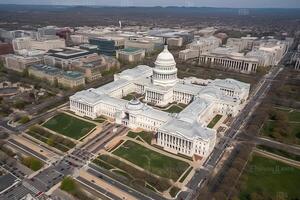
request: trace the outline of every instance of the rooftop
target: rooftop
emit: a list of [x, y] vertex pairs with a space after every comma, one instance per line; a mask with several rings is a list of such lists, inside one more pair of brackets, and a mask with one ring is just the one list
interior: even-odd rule
[[69, 59], [78, 57], [86, 55], [91, 54], [89, 51], [75, 48], [63, 48], [59, 49], [53, 49], [49, 50], [49, 55], [51, 56], [65, 59]]
[[76, 71], [64, 71], [63, 74], [64, 76], [72, 79], [82, 78], [83, 76], [84, 75], [80, 72]]
[[122, 49], [118, 51], [129, 53], [133, 53], [137, 52], [144, 51], [144, 50], [137, 48], [124, 48], [126, 49]]
[[191, 140], [196, 138], [207, 141], [208, 140], [214, 137], [215, 137], [215, 131], [211, 129], [204, 127], [201, 126], [201, 124], [195, 121], [193, 122], [189, 122], [181, 120], [182, 119], [173, 118], [173, 119], [169, 121], [161, 127], [160, 126], [160, 130], [167, 131], [178, 135]]
[[40, 64], [34, 64], [36, 65], [32, 65], [31, 67], [37, 70], [42, 71], [45, 73], [54, 75], [57, 74], [61, 73], [62, 71], [61, 69], [51, 66]]

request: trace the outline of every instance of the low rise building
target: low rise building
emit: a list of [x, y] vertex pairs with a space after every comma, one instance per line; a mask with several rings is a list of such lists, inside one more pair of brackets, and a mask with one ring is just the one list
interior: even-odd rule
[[58, 80], [58, 85], [60, 85], [64, 87], [71, 88], [76, 88], [81, 87], [85, 85], [85, 78], [83, 74], [83, 73], [76, 71], [63, 71], [61, 76], [58, 77], [57, 82]]
[[31, 43], [31, 49], [39, 50], [48, 51], [51, 49], [64, 48], [66, 47], [65, 40], [63, 39], [51, 39], [51, 40], [44, 38], [39, 39], [41, 40], [32, 40]]
[[76, 48], [72, 48], [68, 47], [67, 48], [57, 49], [51, 49], [44, 57], [44, 63], [47, 65], [54, 66], [67, 70], [71, 69], [71, 64], [73, 61], [86, 56], [89, 55], [93, 54], [93, 53], [86, 50]]
[[13, 49], [12, 45], [8, 43], [4, 43], [0, 42], [0, 55], [10, 54], [14, 52]]
[[145, 51], [144, 49], [130, 48], [124, 48], [126, 49], [118, 50], [116, 54], [116, 58], [122, 62], [131, 63], [135, 63], [141, 61], [145, 58]]
[[167, 43], [170, 47], [180, 47], [186, 44], [191, 42], [193, 40], [194, 36], [193, 32], [188, 30], [179, 29], [157, 28], [159, 29], [153, 29], [147, 32], [149, 36], [158, 37], [162, 39], [165, 38]]
[[218, 30], [214, 27], [207, 27], [202, 29], [201, 29], [195, 32], [195, 34], [196, 34], [202, 37], [208, 37], [214, 35], [214, 33]]
[[235, 49], [229, 48], [219, 47], [221, 48], [217, 48], [210, 53], [208, 53], [200, 55], [199, 59], [199, 63], [202, 64], [218, 66], [224, 67], [242, 73], [251, 73], [256, 72], [258, 65], [259, 67], [259, 63], [258, 59], [245, 57], [244, 54], [235, 52]]
[[76, 45], [89, 43], [89, 39], [88, 36], [77, 34], [73, 35], [70, 35], [70, 38], [73, 43], [74, 44]]
[[226, 45], [228, 47], [237, 49], [238, 53], [239, 52], [246, 50], [252, 50], [252, 48], [254, 44], [255, 41], [259, 39], [256, 37], [251, 37], [249, 34], [247, 37], [235, 38], [228, 38]]
[[57, 78], [62, 75], [62, 70], [58, 68], [51, 66], [49, 66], [41, 64], [37, 64], [33, 65], [28, 68], [28, 72], [29, 76], [32, 76], [36, 78], [46, 80], [52, 84], [55, 85], [57, 82]]
[[78, 46], [80, 47], [78, 48], [85, 50], [90, 51], [88, 52], [100, 54], [100, 51], [97, 45], [87, 44], [82, 44]]
[[155, 41], [142, 38], [131, 38], [130, 40], [126, 40], [125, 43], [125, 49], [132, 48], [142, 49], [145, 50], [146, 53], [150, 53], [154, 51], [154, 50], [161, 49], [163, 46], [163, 42], [160, 40], [158, 40], [162, 42], [157, 43], [156, 41]]
[[64, 39], [60, 39], [56, 36], [52, 38], [51, 39], [46, 37], [40, 38], [37, 40], [35, 40], [29, 37], [25, 37], [13, 39], [12, 43], [15, 53], [20, 54], [19, 52], [25, 50], [29, 51], [32, 50], [38, 50], [47, 51], [51, 49], [62, 48], [63, 48], [66, 46], [65, 41]]
[[38, 57], [26, 57], [18, 55], [10, 54], [3, 56], [4, 60], [4, 66], [8, 69], [10, 69], [18, 72], [22, 72], [30, 66], [34, 64], [38, 64], [42, 63], [42, 58]]
[[99, 79], [104, 71], [110, 70], [112, 68], [117, 68], [117, 70], [120, 66], [119, 62], [114, 58], [102, 55], [99, 55], [95, 53], [77, 59], [71, 62], [71, 69], [82, 72], [84, 75], [87, 81], [93, 81]]
[[20, 38], [17, 38], [12, 40], [13, 51], [14, 50], [16, 52], [23, 49], [30, 50], [31, 48], [31, 44], [32, 38], [28, 37], [24, 37]]
[[63, 70], [56, 67], [40, 64], [36, 64], [31, 66], [30, 66], [28, 70], [29, 76], [40, 79], [48, 81], [51, 84], [57, 86], [61, 86], [67, 88], [74, 88], [82, 86], [86, 85], [85, 84], [85, 79], [83, 73], [76, 71], [63, 71]]
[[211, 37], [201, 37], [196, 39], [191, 43], [187, 45], [187, 49], [184, 50], [179, 52], [179, 58], [182, 60], [186, 60], [196, 58], [200, 55], [204, 53], [208, 53], [212, 51], [214, 49], [220, 46], [222, 42], [221, 39], [217, 38], [213, 36], [209, 36]]
[[101, 37], [88, 39], [90, 44], [98, 46], [100, 53], [109, 56], [113, 56], [116, 54], [116, 50], [123, 49], [125, 44], [125, 38], [123, 37], [110, 37], [106, 36], [108, 37]]

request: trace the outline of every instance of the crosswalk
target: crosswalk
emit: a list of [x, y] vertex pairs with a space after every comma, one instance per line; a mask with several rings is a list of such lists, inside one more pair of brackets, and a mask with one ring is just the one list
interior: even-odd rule
[[17, 185], [13, 188], [4, 194], [0, 196], [0, 198], [1, 200], [4, 199], [2, 200], [13, 199], [20, 199], [24, 197], [28, 194], [30, 194], [34, 196], [36, 195], [36, 194], [22, 184], [19, 184]]
[[35, 194], [39, 194], [37, 193], [41, 192], [29, 183], [25, 181], [24, 182], [23, 180], [22, 185], [28, 189]]

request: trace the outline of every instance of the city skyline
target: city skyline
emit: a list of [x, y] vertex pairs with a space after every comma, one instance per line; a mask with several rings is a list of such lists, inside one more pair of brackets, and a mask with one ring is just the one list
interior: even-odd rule
[[78, 0], [67, 0], [62, 2], [57, 0], [46, 0], [42, 2], [37, 0], [29, 0], [25, 2], [20, 0], [1, 0], [0, 4], [15, 4], [38, 5], [87, 5], [110, 6], [143, 6], [147, 7], [158, 6], [175, 6], [198, 7], [213, 7], [236, 8], [300, 8], [300, 2], [297, 0], [289, 0], [285, 1], [279, 0], [265, 0], [261, 1], [257, 0], [252, 1], [240, 0], [230, 0], [225, 2], [220, 0], [211, 0], [213, 1], [205, 0], [198, 1], [194, 0], [166, 0], [162, 1], [156, 0], [151, 1], [149, 0], [141, 0], [143, 1], [135, 0], [85, 0], [86, 1]]

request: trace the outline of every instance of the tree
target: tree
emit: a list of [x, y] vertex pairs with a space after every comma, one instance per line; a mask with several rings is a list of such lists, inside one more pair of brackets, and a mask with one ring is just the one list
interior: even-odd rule
[[51, 137], [47, 139], [47, 144], [50, 146], [54, 146], [54, 139]]
[[258, 193], [254, 192], [253, 191], [250, 195], [250, 199], [253, 200], [263, 200], [266, 198], [264, 196]]
[[30, 156], [26, 157], [21, 159], [22, 164], [23, 164], [28, 167], [34, 171], [36, 171], [42, 168], [43, 167], [43, 163], [39, 160], [34, 157]]
[[68, 176], [69, 177], [65, 177], [62, 182], [60, 188], [61, 189], [69, 193], [72, 193], [78, 189], [78, 187], [74, 179], [73, 178]]
[[20, 120], [18, 122], [22, 124], [24, 124], [30, 121], [30, 118], [27, 116], [22, 116]]
[[225, 194], [224, 193], [219, 191], [219, 192], [214, 193], [214, 195], [213, 195], [215, 200], [225, 200], [227, 198]]
[[0, 162], [2, 163], [6, 163], [8, 159], [8, 155], [1, 151], [0, 152]]
[[13, 106], [18, 109], [23, 109], [25, 106], [26, 104], [27, 103], [22, 100], [17, 100], [14, 104]]

